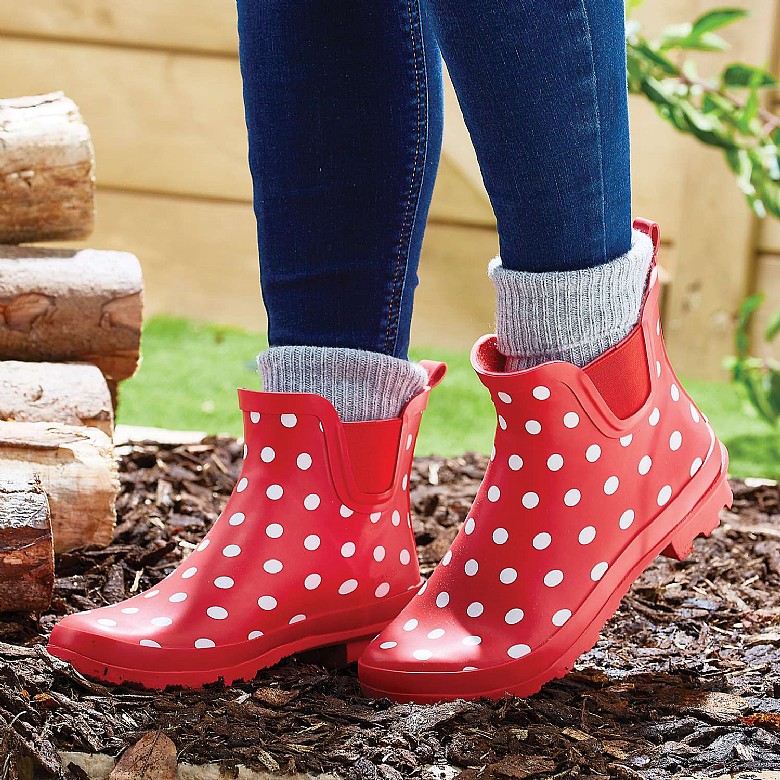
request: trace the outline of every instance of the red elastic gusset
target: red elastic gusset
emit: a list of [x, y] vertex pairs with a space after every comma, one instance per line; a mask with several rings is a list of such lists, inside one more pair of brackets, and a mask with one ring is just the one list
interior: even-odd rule
[[344, 423], [343, 427], [348, 451], [350, 464], [355, 481], [359, 489], [369, 494], [378, 494], [388, 490], [392, 484], [394, 476], [403, 420], [397, 418], [379, 421]]

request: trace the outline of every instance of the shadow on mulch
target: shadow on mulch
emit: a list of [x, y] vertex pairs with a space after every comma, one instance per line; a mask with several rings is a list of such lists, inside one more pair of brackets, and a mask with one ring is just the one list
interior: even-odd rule
[[[581, 658], [574, 672], [530, 699], [417, 706], [362, 699], [354, 667], [334, 672], [317, 664], [312, 656], [288, 660], [246, 684], [156, 694], [123, 687], [109, 688], [87, 680], [42, 650], [48, 633], [61, 615], [118, 601], [153, 584], [172, 570], [213, 523], [231, 490], [240, 465], [241, 447], [232, 439], [216, 438], [199, 445], [178, 447], [147, 445], [122, 448], [119, 524], [111, 547], [59, 556], [55, 598], [50, 611], [37, 619], [23, 614], [0, 619], [0, 777], [80, 777], [78, 770], [60, 766], [57, 750], [118, 753], [150, 729], [162, 729], [178, 746], [180, 761], [280, 771], [333, 772], [362, 779], [576, 777], [662, 778], [780, 769], [780, 488], [734, 482], [734, 511], [724, 513], [722, 526], [682, 564], [660, 558], [635, 584], [593, 650]], [[446, 550], [466, 514], [487, 462], [483, 456], [467, 455], [458, 460], [418, 459], [412, 481], [415, 530], [425, 575]]]

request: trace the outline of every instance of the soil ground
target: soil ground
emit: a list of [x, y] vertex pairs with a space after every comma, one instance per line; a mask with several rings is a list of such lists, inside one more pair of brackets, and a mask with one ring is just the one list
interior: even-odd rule
[[[58, 557], [55, 599], [46, 615], [0, 615], [0, 778], [85, 777], [77, 767], [62, 766], [58, 750], [117, 753], [157, 728], [174, 741], [180, 761], [193, 764], [219, 762], [228, 772], [239, 765], [282, 773], [330, 771], [354, 780], [397, 780], [416, 777], [470, 780], [545, 777], [615, 777], [631, 780], [722, 775], [726, 772], [780, 770], [780, 490], [777, 485], [734, 482], [735, 504], [711, 539], [697, 541], [693, 556], [680, 564], [660, 557], [634, 586], [594, 647], [565, 679], [548, 684], [536, 697], [498, 702], [461, 702], [423, 707], [362, 699], [354, 667], [333, 671], [318, 654], [289, 659], [244, 685], [159, 693], [99, 685], [43, 651], [48, 632], [61, 615], [117, 601], [160, 580], [185, 557], [217, 517], [237, 477], [242, 447], [230, 438], [214, 438], [195, 445], [129, 445], [120, 449], [122, 490], [118, 505], [119, 522], [113, 542], [107, 549], [82, 550]], [[482, 455], [453, 459], [418, 459], [412, 481], [415, 530], [424, 573], [428, 575], [463, 521], [486, 464]]]

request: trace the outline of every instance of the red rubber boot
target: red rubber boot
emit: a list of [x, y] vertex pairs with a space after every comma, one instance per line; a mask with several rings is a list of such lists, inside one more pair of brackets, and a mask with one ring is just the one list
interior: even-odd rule
[[224, 679], [226, 683], [254, 677], [257, 671], [291, 654], [320, 646], [346, 645], [346, 660], [355, 660], [367, 642], [396, 616], [421, 585], [410, 515], [408, 484], [415, 440], [430, 389], [444, 377], [444, 364], [427, 363], [430, 385], [410, 400], [399, 419], [362, 423], [342, 423], [331, 403], [316, 395], [238, 391], [244, 418], [246, 449], [241, 476], [221, 516], [191, 556], [151, 590], [120, 603], [66, 617], [53, 630], [48, 650], [87, 675], [118, 683], [131, 681], [152, 689], [175, 685], [194, 687]]
[[[693, 538], [717, 527], [719, 510], [733, 499], [726, 479], [727, 455], [704, 417], [682, 389], [666, 356], [659, 321], [657, 271], [654, 261], [639, 323], [624, 340], [582, 370], [566, 362], [549, 362], [524, 371], [503, 373], [504, 360], [492, 335], [477, 342], [471, 362], [496, 403], [498, 424], [492, 460], [470, 513], [453, 545], [424, 588], [367, 649], [359, 661], [359, 674], [366, 694], [422, 703], [466, 698], [532, 695], [551, 679], [563, 676], [581, 654], [593, 646], [602, 627], [632, 583], [660, 552], [681, 560], [691, 551]], [[658, 251], [658, 226], [638, 219], [634, 226], [650, 235]]]

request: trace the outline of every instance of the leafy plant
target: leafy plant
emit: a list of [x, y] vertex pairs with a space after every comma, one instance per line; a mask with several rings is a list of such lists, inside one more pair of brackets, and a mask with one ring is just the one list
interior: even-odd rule
[[[780, 363], [774, 360], [758, 358], [750, 355], [750, 327], [753, 316], [764, 300], [763, 294], [756, 294], [745, 299], [740, 306], [735, 337], [736, 356], [728, 359], [727, 366], [731, 371], [734, 380], [744, 386], [750, 401], [760, 417], [773, 426], [777, 426], [780, 421]], [[774, 316], [765, 330], [764, 338], [768, 345], [780, 334], [780, 310]]]
[[[766, 68], [742, 63], [730, 63], [715, 78], [705, 78], [699, 75], [697, 62], [688, 56], [689, 52], [724, 52], [730, 45], [716, 32], [748, 16], [748, 11], [740, 8], [716, 8], [705, 13], [692, 22], [666, 27], [655, 41], [645, 37], [638, 22], [630, 18], [627, 26], [628, 80], [630, 92], [644, 96], [653, 104], [661, 117], [681, 132], [692, 135], [704, 144], [721, 149], [752, 209], [760, 218], [769, 214], [780, 220], [780, 119], [762, 107], [761, 92], [778, 88], [778, 81]], [[643, 0], [627, 0], [627, 15], [640, 6]]]

